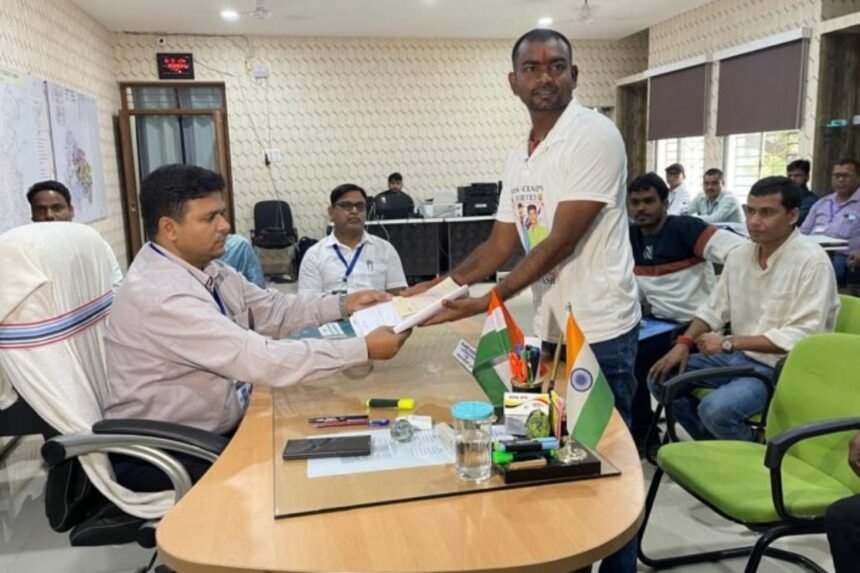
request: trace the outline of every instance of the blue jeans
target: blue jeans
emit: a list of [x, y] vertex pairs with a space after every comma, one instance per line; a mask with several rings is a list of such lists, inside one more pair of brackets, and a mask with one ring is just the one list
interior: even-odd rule
[[[632, 423], [632, 405], [637, 383], [634, 372], [638, 342], [638, 325], [629, 332], [613, 339], [591, 345], [592, 350], [605, 377], [614, 395], [616, 408], [629, 429]], [[637, 539], [635, 535], [625, 546], [603, 560], [599, 569], [599, 573], [635, 573], [637, 565]]]
[[[764, 411], [767, 404], [767, 390], [759, 379], [747, 377], [739, 378], [713, 378], [702, 381], [700, 386], [715, 389], [700, 401], [689, 395], [678, 397], [673, 402], [673, 410], [676, 418], [694, 440], [717, 439], [755, 441], [755, 432], [746, 422], [749, 417]], [[773, 377], [773, 368], [750, 358], [741, 352], [734, 352], [730, 354], [719, 354], [707, 356], [702, 354], [693, 354], [687, 364], [687, 372], [717, 367], [730, 367], [751, 366], [755, 371]], [[658, 397], [660, 389], [659, 383], [649, 379], [650, 390]]]
[[606, 379], [613, 393], [615, 401], [615, 406], [628, 428], [632, 425], [632, 403], [636, 388], [635, 365], [638, 343], [638, 324], [634, 329], [613, 339], [594, 344], [591, 344], [591, 348]]

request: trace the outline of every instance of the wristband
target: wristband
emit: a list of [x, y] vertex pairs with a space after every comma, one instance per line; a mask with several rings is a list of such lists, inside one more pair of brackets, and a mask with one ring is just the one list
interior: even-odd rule
[[682, 344], [686, 346], [691, 350], [695, 347], [695, 342], [693, 338], [685, 335], [679, 335], [675, 340], [675, 344]]

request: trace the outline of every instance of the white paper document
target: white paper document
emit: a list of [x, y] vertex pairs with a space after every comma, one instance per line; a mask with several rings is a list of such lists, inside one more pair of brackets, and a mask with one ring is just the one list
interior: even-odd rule
[[397, 333], [405, 331], [420, 324], [441, 311], [443, 300], [453, 300], [468, 294], [468, 285], [460, 286], [450, 278], [448, 278], [423, 293], [410, 297], [395, 297], [390, 301], [354, 313], [350, 319], [353, 328], [358, 336], [365, 336], [373, 330], [381, 326], [392, 326]]
[[307, 463], [307, 478], [313, 478], [402, 469], [435, 465], [454, 464], [455, 456], [453, 450], [447, 448], [441, 438], [431, 430], [415, 432], [411, 441], [403, 443], [394, 441], [391, 437], [389, 429], [344, 433], [313, 437], [339, 437], [353, 435], [371, 435], [371, 454], [367, 456], [309, 459]]

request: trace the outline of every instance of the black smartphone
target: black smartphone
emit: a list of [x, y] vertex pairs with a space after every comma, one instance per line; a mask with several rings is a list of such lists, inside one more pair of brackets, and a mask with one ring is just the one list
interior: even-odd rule
[[328, 437], [322, 438], [294, 439], [288, 440], [282, 455], [284, 460], [335, 457], [368, 456], [371, 452], [371, 435], [360, 435], [358, 436]]

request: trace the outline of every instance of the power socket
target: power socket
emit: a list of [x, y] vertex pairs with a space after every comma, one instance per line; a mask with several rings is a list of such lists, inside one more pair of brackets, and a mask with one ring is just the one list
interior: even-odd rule
[[267, 164], [282, 161], [283, 159], [281, 151], [279, 148], [270, 148], [265, 151], [265, 156]]

